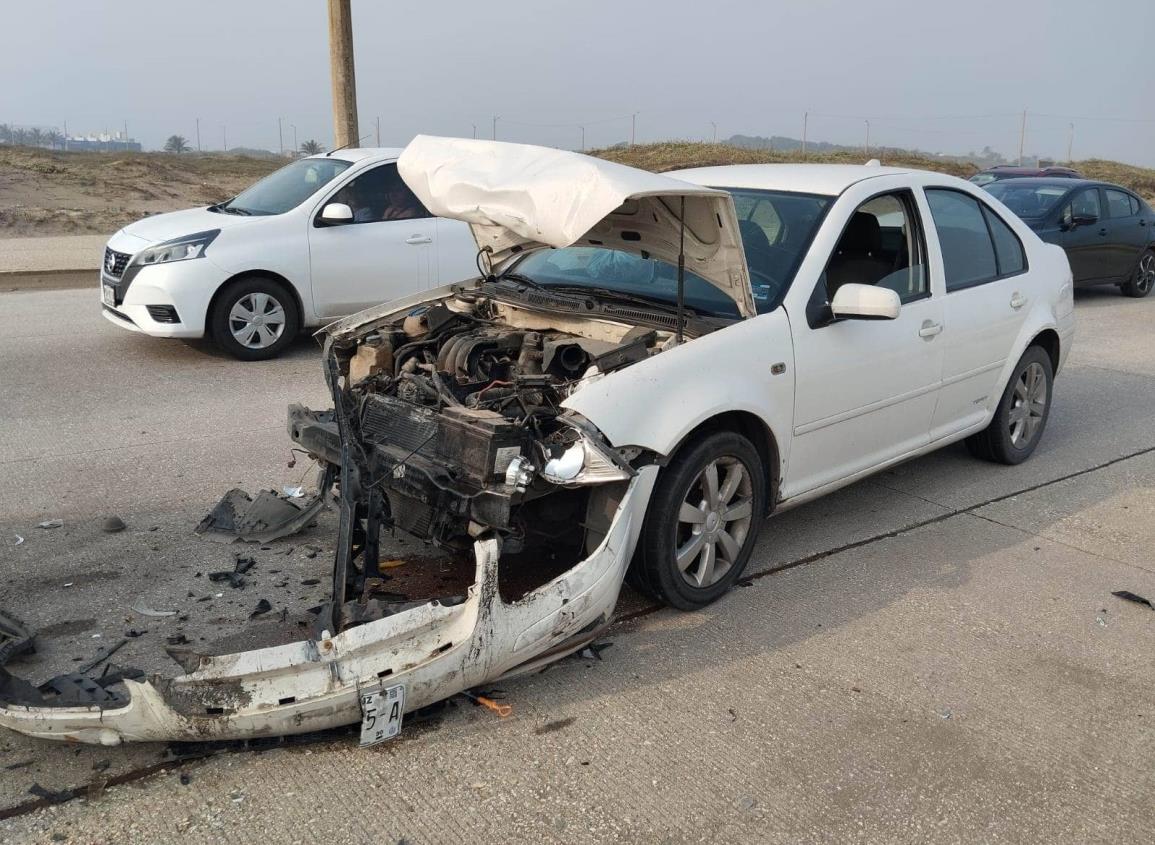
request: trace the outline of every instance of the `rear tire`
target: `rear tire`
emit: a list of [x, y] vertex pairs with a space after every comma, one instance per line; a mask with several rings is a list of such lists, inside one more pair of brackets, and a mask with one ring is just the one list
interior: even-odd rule
[[294, 296], [284, 285], [274, 280], [258, 276], [244, 276], [229, 282], [216, 296], [208, 321], [211, 336], [216, 344], [235, 358], [245, 361], [267, 360], [276, 357], [295, 339], [301, 328], [301, 318]]
[[691, 611], [703, 607], [725, 594], [744, 571], [766, 511], [766, 475], [757, 450], [747, 438], [728, 430], [709, 434], [684, 446], [659, 476], [650, 501], [629, 580], [633, 586], [675, 608]]
[[1147, 296], [1155, 285], [1155, 250], [1148, 249], [1142, 255], [1131, 278], [1121, 286], [1121, 291], [1124, 295], [1135, 298], [1142, 298]]
[[1049, 415], [1053, 390], [1053, 369], [1049, 354], [1041, 347], [1032, 345], [1025, 352], [1015, 368], [989, 426], [983, 431], [966, 438], [966, 446], [973, 455], [982, 459], [1009, 465], [1020, 464], [1032, 454], [1041, 438]]

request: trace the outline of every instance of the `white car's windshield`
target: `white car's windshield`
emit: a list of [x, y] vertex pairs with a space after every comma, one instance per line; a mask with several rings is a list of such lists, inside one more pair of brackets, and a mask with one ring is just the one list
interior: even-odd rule
[[213, 206], [210, 210], [226, 213], [246, 215], [277, 215], [293, 209], [352, 165], [349, 161], [333, 158], [308, 158], [296, 161], [276, 171], [245, 190], [228, 202]]
[[[832, 198], [822, 196], [746, 189], [728, 189], [733, 196], [757, 310], [763, 314], [777, 307], [788, 289]], [[509, 270], [544, 287], [571, 287], [600, 288], [671, 305], [677, 301], [677, 269], [671, 264], [612, 249], [578, 246], [531, 253]], [[685, 273], [685, 304], [692, 309], [711, 316], [739, 317], [735, 301], [691, 271]]]

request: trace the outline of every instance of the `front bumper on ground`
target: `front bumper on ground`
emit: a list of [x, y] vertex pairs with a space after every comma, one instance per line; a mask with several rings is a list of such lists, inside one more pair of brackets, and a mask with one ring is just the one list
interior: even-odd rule
[[499, 541], [491, 538], [475, 542], [476, 576], [464, 602], [447, 607], [436, 601], [329, 636], [231, 655], [200, 658], [195, 670], [175, 679], [153, 678], [145, 682], [124, 681], [129, 701], [116, 707], [84, 706], [57, 707], [0, 700], [0, 726], [41, 738], [111, 745], [127, 741], [214, 740], [305, 733], [360, 721], [360, 692], [382, 685], [406, 684], [406, 711], [417, 709], [495, 679], [536, 669], [587, 644], [610, 620], [658, 471], [654, 466], [644, 468], [631, 481], [598, 548], [565, 573], [509, 605], [501, 599], [498, 587]]

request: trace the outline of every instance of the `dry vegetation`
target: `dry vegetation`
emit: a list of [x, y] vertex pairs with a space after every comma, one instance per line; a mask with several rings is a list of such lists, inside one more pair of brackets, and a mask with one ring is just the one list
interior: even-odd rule
[[[29, 235], [107, 233], [145, 215], [212, 203], [229, 197], [277, 167], [283, 160], [242, 156], [151, 153], [71, 153], [21, 147], [0, 146], [0, 237]], [[593, 155], [658, 172], [687, 167], [742, 163], [795, 163], [805, 160], [799, 153], [775, 152], [704, 143], [668, 142], [593, 151]], [[1115, 162], [1092, 159], [1074, 164], [1085, 176], [1126, 185], [1150, 201], [1155, 200], [1155, 170]], [[977, 171], [973, 165], [947, 159], [875, 152], [884, 163], [946, 172], [965, 177]], [[850, 152], [807, 156], [806, 162], [861, 163], [864, 156]]]

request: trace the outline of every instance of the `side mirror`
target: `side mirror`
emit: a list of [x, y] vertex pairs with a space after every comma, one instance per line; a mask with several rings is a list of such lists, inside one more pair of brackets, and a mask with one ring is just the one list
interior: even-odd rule
[[339, 225], [352, 222], [354, 217], [353, 212], [349, 205], [342, 203], [329, 203], [323, 209], [320, 216], [321, 221], [330, 225]]
[[1079, 226], [1084, 226], [1093, 225], [1098, 222], [1099, 218], [1097, 215], [1082, 213], [1084, 214], [1074, 214], [1070, 220], [1070, 228], [1075, 228]]
[[899, 316], [901, 301], [898, 293], [892, 290], [871, 285], [849, 283], [839, 286], [830, 305], [831, 311], [836, 319], [894, 320]]

